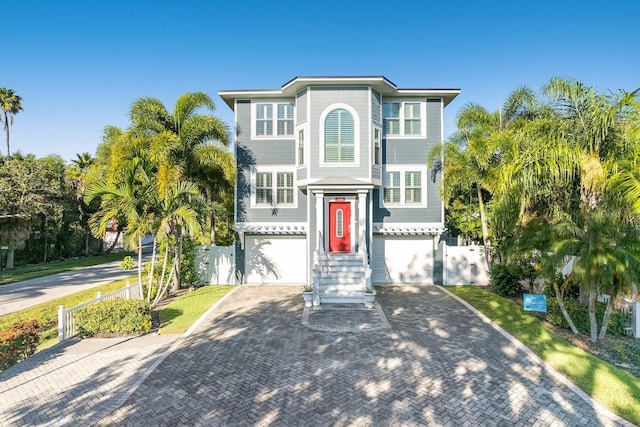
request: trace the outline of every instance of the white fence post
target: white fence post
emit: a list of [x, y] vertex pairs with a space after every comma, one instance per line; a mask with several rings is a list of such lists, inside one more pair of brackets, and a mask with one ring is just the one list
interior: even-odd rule
[[58, 337], [59, 341], [62, 341], [66, 339], [65, 335], [66, 325], [66, 319], [64, 313], [64, 307], [63, 305], [59, 305], [58, 312]]
[[125, 299], [128, 300], [131, 298], [131, 291], [129, 282], [128, 281], [125, 290]]

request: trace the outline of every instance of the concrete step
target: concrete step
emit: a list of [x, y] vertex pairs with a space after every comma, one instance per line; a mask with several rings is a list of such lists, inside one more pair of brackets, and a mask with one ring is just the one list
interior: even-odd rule
[[346, 292], [363, 292], [365, 287], [364, 283], [354, 283], [350, 284], [338, 283], [320, 283], [318, 287], [319, 291], [330, 292], [334, 291], [339, 292], [345, 291]]
[[364, 301], [363, 295], [362, 291], [354, 292], [350, 292], [320, 291], [319, 294], [321, 304], [324, 303], [363, 303]]

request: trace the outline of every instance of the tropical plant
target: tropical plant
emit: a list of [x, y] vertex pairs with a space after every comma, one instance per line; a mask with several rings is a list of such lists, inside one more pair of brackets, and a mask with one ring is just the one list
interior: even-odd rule
[[[151, 97], [140, 98], [134, 102], [130, 110], [131, 132], [149, 142], [153, 152], [162, 156], [166, 161], [163, 168], [159, 168], [158, 172], [160, 191], [164, 191], [163, 187], [181, 179], [195, 183], [205, 203], [203, 206], [209, 218], [209, 226], [210, 242], [215, 242], [216, 209], [232, 191], [236, 171], [233, 157], [226, 147], [228, 143], [227, 128], [221, 120], [211, 114], [198, 114], [202, 110], [215, 111], [214, 101], [204, 92], [191, 92], [180, 95], [171, 113], [158, 99]], [[180, 259], [182, 232], [179, 223], [176, 232], [175, 258]], [[178, 266], [174, 276], [174, 291], [180, 284], [180, 271]]]
[[22, 111], [23, 111], [22, 98], [15, 94], [14, 90], [3, 87], [0, 90], [0, 108], [3, 113], [3, 117], [0, 118], [4, 124], [4, 129], [6, 136], [7, 157], [10, 157], [10, 141], [9, 128], [13, 123], [15, 115]]

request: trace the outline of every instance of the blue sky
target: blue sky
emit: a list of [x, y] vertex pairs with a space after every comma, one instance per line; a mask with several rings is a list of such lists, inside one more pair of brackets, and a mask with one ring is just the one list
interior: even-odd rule
[[43, 156], [54, 153], [69, 161], [82, 151], [94, 154], [105, 125], [128, 126], [127, 109], [136, 98], [154, 95], [171, 108], [179, 94], [200, 89], [212, 95], [218, 107], [216, 114], [231, 126], [234, 115], [217, 95], [219, 90], [277, 88], [297, 75], [384, 75], [399, 87], [461, 88], [461, 95], [445, 109], [445, 136], [455, 130], [455, 115], [467, 102], [476, 102], [496, 110], [510, 91], [523, 84], [537, 90], [553, 76], [573, 77], [602, 90], [633, 90], [640, 87], [640, 3], [634, 0], [580, 1], [539, 0], [535, 2], [511, 1], [317, 1], [151, 1], [45, 1], [24, 0], [8, 2], [1, 7], [3, 42], [0, 52], [0, 86], [14, 89], [23, 99], [24, 111], [18, 114], [11, 129], [11, 149]]

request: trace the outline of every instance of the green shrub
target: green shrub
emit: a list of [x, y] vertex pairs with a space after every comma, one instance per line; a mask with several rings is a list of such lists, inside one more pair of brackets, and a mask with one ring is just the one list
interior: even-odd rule
[[144, 301], [132, 299], [132, 300], [115, 299], [95, 303], [76, 311], [74, 317], [80, 336], [85, 337], [90, 337], [99, 334], [121, 334], [126, 335], [147, 333], [150, 331], [152, 322], [149, 305]]
[[[578, 300], [566, 299], [563, 301], [566, 308], [578, 331], [589, 334], [590, 330], [590, 325], [588, 307], [580, 304]], [[546, 320], [555, 325], [568, 329], [570, 329], [560, 309], [555, 297], [549, 297], [547, 300], [547, 313]], [[620, 336], [624, 335], [624, 328], [627, 323], [627, 318], [625, 314], [617, 310], [613, 310], [609, 322], [607, 330], [607, 334]], [[598, 302], [596, 304], [596, 318], [600, 327], [604, 312], [607, 304]]]
[[501, 296], [510, 297], [521, 295], [523, 291], [520, 281], [531, 277], [531, 273], [525, 270], [525, 268], [517, 264], [495, 264], [491, 267], [490, 274], [490, 284], [492, 289]]
[[133, 268], [136, 267], [136, 262], [133, 257], [129, 256], [125, 256], [120, 265], [120, 267], [124, 270], [128, 270]]
[[16, 363], [27, 358], [36, 351], [40, 339], [39, 332], [39, 325], [36, 319], [29, 321], [13, 324], [9, 330], [0, 333], [0, 371], [4, 370]]

